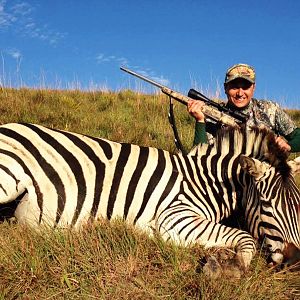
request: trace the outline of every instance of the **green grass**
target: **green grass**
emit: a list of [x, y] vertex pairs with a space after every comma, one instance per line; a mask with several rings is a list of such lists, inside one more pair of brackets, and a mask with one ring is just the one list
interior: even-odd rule
[[[199, 262], [205, 253], [201, 247], [183, 248], [162, 241], [158, 238], [150, 238], [134, 228], [127, 226], [121, 221], [110, 223], [103, 221], [96, 224], [87, 226], [77, 233], [71, 230], [43, 230], [38, 231], [16, 224], [4, 223], [0, 225], [0, 299], [185, 299], [296, 299], [300, 289], [300, 273], [277, 272], [267, 267], [264, 257], [258, 253], [252, 263], [249, 272], [240, 280], [221, 279], [214, 281], [205, 277], [201, 271]], [[162, 95], [146, 95], [124, 90], [119, 93], [20, 89], [0, 89], [0, 123], [15, 122], [30, 122], [106, 138], [117, 141], [128, 142], [146, 146], [152, 146], [174, 151], [173, 134], [168, 123], [167, 114], [168, 99]], [[177, 103], [175, 109], [179, 131], [186, 150], [192, 146], [194, 127], [194, 120], [188, 115], [184, 106]], [[296, 110], [287, 111], [300, 126], [300, 113]]]

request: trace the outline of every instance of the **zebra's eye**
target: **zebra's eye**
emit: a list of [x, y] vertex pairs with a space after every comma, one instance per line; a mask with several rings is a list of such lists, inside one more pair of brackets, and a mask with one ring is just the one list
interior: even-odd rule
[[268, 208], [272, 207], [272, 205], [270, 201], [261, 200], [262, 207], [263, 206], [267, 208]]

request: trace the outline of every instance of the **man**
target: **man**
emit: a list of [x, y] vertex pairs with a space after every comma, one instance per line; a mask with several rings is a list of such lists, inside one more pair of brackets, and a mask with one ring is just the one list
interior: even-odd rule
[[[228, 100], [225, 106], [239, 111], [248, 115], [249, 117], [246, 125], [249, 126], [266, 126], [275, 132], [278, 136], [276, 141], [280, 147], [286, 151], [295, 152], [300, 152], [300, 130], [286, 113], [280, 108], [278, 104], [267, 100], [258, 100], [253, 97], [255, 89], [255, 72], [254, 68], [246, 64], [237, 64], [228, 69], [225, 76], [224, 88]], [[202, 108], [204, 104], [202, 101], [190, 100], [188, 103], [188, 111], [196, 120], [194, 144], [204, 143], [213, 141], [213, 137], [220, 124], [215, 123], [213, 120], [206, 119], [202, 112]]]

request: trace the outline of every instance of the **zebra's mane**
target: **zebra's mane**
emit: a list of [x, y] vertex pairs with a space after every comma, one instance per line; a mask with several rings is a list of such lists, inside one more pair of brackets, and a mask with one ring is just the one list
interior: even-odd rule
[[201, 144], [192, 149], [190, 153], [192, 155], [202, 155], [206, 153], [217, 153], [226, 155], [229, 154], [236, 155], [243, 154], [269, 163], [277, 169], [283, 177], [287, 177], [290, 173], [290, 168], [287, 163], [288, 155], [289, 153], [281, 149], [276, 142], [276, 134], [272, 131], [265, 127], [260, 127], [254, 126], [250, 128], [243, 125], [239, 127], [232, 127], [228, 126], [220, 129], [216, 135], [214, 144], [210, 145], [205, 144]]

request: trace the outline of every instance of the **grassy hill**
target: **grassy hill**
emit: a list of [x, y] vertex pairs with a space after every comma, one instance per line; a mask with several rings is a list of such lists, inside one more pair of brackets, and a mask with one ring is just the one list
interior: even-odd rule
[[[36, 231], [17, 224], [4, 223], [0, 225], [0, 299], [181, 299], [295, 299], [300, 296], [300, 273], [277, 272], [267, 267], [263, 255], [257, 254], [246, 277], [239, 280], [222, 280], [214, 281], [207, 278], [199, 270], [199, 260], [205, 253], [201, 247], [195, 247], [188, 249], [165, 243], [158, 238], [150, 238], [119, 221], [110, 224], [104, 221], [76, 232], [70, 230]], [[145, 95], [126, 90], [117, 93], [19, 89], [0, 89], [0, 123], [17, 122], [32, 122], [56, 128], [107, 138], [116, 141], [128, 142], [140, 145], [158, 147], [171, 151], [175, 151], [172, 132], [167, 119], [168, 101], [165, 95]], [[179, 132], [186, 150], [192, 147], [194, 129], [194, 120], [188, 115], [184, 106], [176, 103], [175, 110]], [[287, 111], [300, 127], [300, 110]]]

